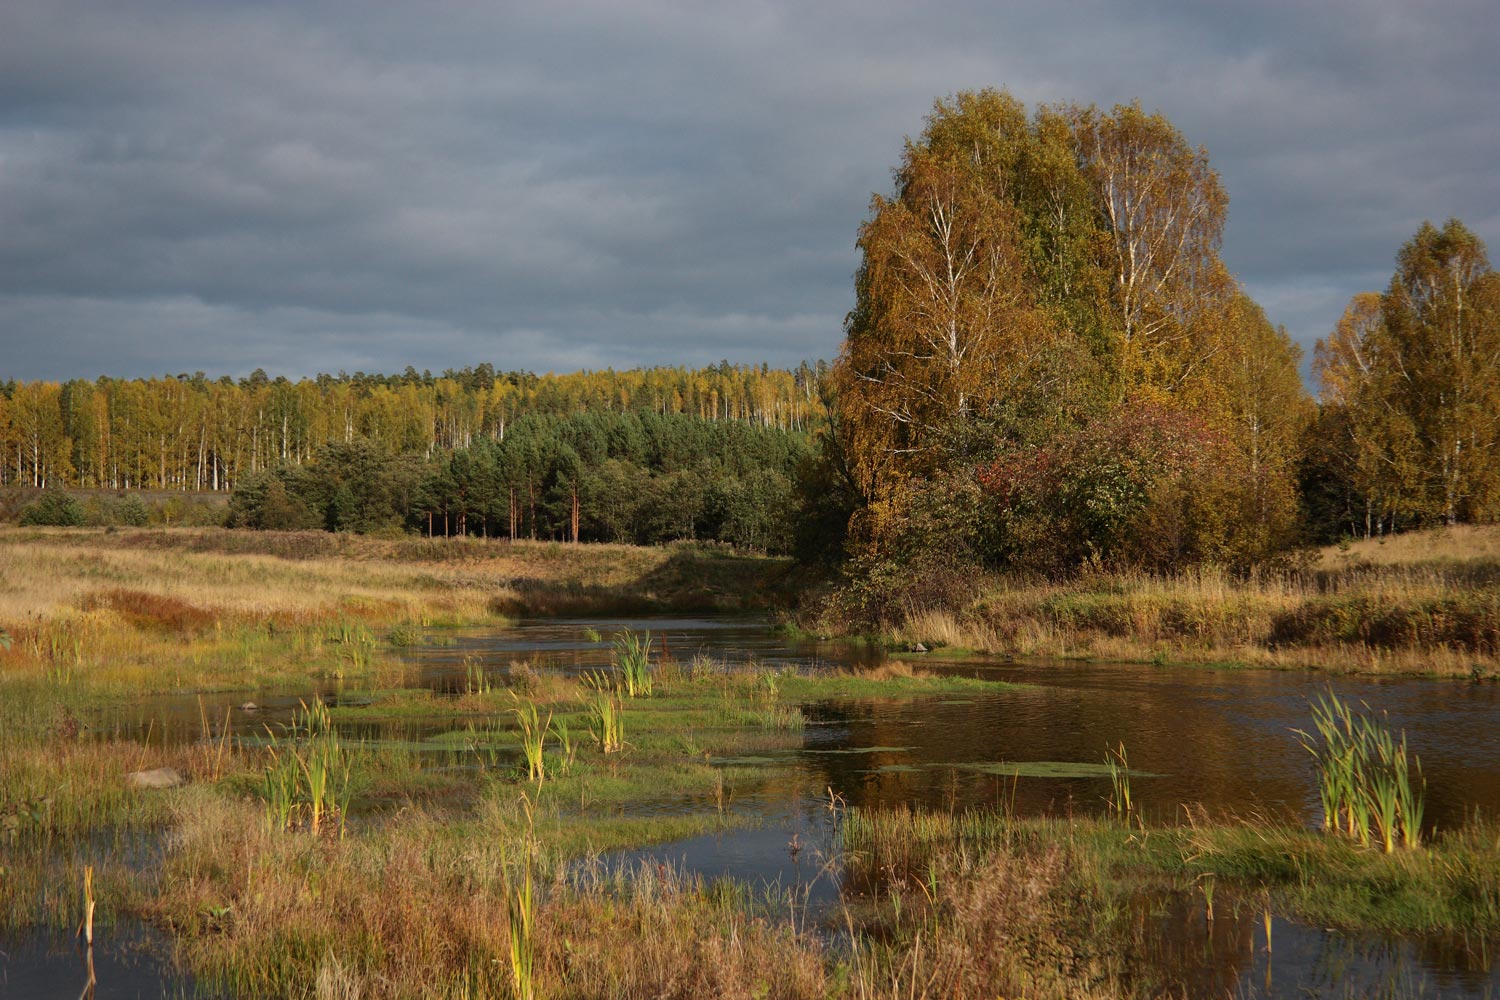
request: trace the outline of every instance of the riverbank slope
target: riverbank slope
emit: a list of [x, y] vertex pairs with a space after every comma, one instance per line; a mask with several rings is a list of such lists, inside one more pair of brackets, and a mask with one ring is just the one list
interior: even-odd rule
[[[1069, 657], [1155, 662], [1192, 662], [1367, 673], [1423, 674], [1485, 678], [1500, 676], [1500, 527], [1457, 526], [1332, 546], [1309, 552], [1297, 565], [1238, 576], [1207, 566], [1168, 576], [1118, 572], [1086, 573], [1064, 582], [995, 575], [965, 581], [941, 591], [939, 599], [882, 602], [897, 609], [879, 630], [889, 644], [1029, 657]], [[803, 627], [825, 633], [849, 631], [849, 594], [860, 597], [857, 583], [832, 597]]]

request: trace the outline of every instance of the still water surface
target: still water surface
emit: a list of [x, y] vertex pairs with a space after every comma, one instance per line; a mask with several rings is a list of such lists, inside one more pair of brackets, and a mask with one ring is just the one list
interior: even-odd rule
[[[1109, 784], [1104, 778], [1000, 778], [972, 767], [1003, 762], [1103, 762], [1107, 748], [1125, 744], [1132, 767], [1157, 776], [1137, 779], [1134, 792], [1142, 808], [1158, 819], [1170, 819], [1189, 803], [1217, 812], [1294, 814], [1317, 820], [1313, 764], [1294, 731], [1310, 726], [1309, 701], [1330, 689], [1344, 698], [1387, 713], [1392, 727], [1405, 730], [1427, 778], [1427, 821], [1436, 828], [1453, 827], [1475, 814], [1500, 815], [1500, 685], [1443, 680], [1330, 677], [1316, 673], [1092, 663], [924, 660], [919, 654], [896, 654], [921, 669], [1015, 682], [1023, 687], [957, 697], [837, 700], [804, 706], [809, 721], [803, 748], [781, 762], [858, 805], [920, 804], [934, 806], [985, 804], [1002, 797], [1028, 812], [1098, 811]], [[439, 690], [461, 690], [468, 661], [496, 670], [521, 659], [572, 672], [608, 664], [610, 632], [620, 628], [645, 629], [679, 661], [700, 654], [736, 665], [750, 662], [797, 669], [856, 668], [876, 663], [883, 655], [868, 646], [788, 639], [760, 621], [728, 619], [642, 619], [625, 621], [539, 621], [491, 632], [465, 631], [445, 637], [447, 644], [414, 648], [415, 682]], [[585, 635], [590, 627], [603, 634], [602, 642]], [[891, 747], [876, 753], [832, 752]]]

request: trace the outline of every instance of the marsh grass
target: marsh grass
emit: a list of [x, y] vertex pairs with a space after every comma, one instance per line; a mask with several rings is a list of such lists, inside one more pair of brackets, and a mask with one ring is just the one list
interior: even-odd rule
[[[1500, 931], [1500, 849], [1494, 829], [1475, 826], [1440, 836], [1419, 851], [1377, 852], [1345, 838], [1257, 821], [1215, 821], [1160, 828], [1102, 818], [1021, 819], [1001, 809], [960, 814], [831, 809], [829, 858], [846, 872], [849, 908], [815, 934], [793, 904], [733, 884], [692, 878], [664, 863], [625, 867], [590, 863], [598, 852], [670, 841], [755, 821], [736, 804], [788, 793], [766, 775], [765, 760], [801, 747], [796, 706], [804, 701], [865, 696], [918, 697], [992, 687], [986, 682], [926, 675], [907, 664], [864, 672], [802, 676], [696, 658], [656, 675], [652, 697], [627, 700], [613, 683], [591, 686], [553, 672], [455, 697], [375, 690], [364, 705], [307, 704], [290, 727], [260, 740], [231, 741], [204, 712], [199, 743], [167, 750], [107, 739], [80, 739], [68, 720], [126, 681], [149, 676], [148, 690], [224, 681], [236, 676], [300, 678], [351, 669], [345, 645], [372, 646], [367, 676], [380, 677], [388, 650], [362, 637], [400, 621], [457, 620], [489, 600], [477, 581], [495, 547], [395, 546], [378, 559], [359, 543], [318, 542], [302, 554], [212, 550], [241, 541], [202, 535], [203, 548], [143, 540], [137, 548], [60, 535], [24, 540], [0, 534], [0, 549], [36, 548], [61, 566], [43, 587], [75, 587], [60, 607], [4, 620], [17, 641], [0, 656], [0, 835], [5, 837], [0, 919], [75, 928], [83, 916], [78, 886], [93, 863], [101, 927], [129, 912], [169, 932], [178, 960], [211, 992], [255, 996], [423, 997], [632, 996], [803, 998], [1171, 995], [1148, 965], [1131, 900], [1145, 890], [1194, 901], [1211, 873], [1220, 927], [1245, 898], [1326, 926]], [[111, 589], [168, 594], [215, 615], [195, 631], [127, 621], [109, 600], [85, 610], [80, 593]], [[179, 767], [190, 784], [154, 794], [126, 789], [126, 772], [156, 766]], [[520, 704], [531, 706], [545, 784], [512, 768], [527, 736]], [[391, 720], [398, 735], [355, 744], [338, 737], [341, 728]], [[278, 760], [287, 789], [283, 808], [257, 792]], [[265, 591], [257, 612], [236, 603], [239, 588]], [[42, 668], [54, 655], [72, 677], [62, 685]], [[132, 836], [148, 844], [127, 866]], [[623, 710], [629, 700], [631, 743], [624, 744]]]
[[327, 706], [316, 700], [311, 703], [303, 702], [282, 736], [268, 729], [268, 742], [261, 790], [268, 829], [279, 832], [304, 826], [314, 838], [327, 831], [329, 822], [336, 822], [339, 837], [343, 837], [352, 794], [350, 755], [342, 745]]
[[619, 694], [609, 689], [597, 689], [586, 704], [588, 716], [588, 732], [598, 750], [605, 755], [621, 752], [625, 746], [625, 734], [623, 704]]
[[517, 705], [512, 709], [520, 734], [520, 742], [526, 765], [528, 780], [540, 785], [544, 783], [546, 775], [545, 750], [546, 738], [552, 724], [553, 714], [549, 711], [545, 720], [540, 719], [537, 703], [529, 701], [523, 702], [516, 697]]
[[[507, 882], [505, 896], [511, 977], [516, 1000], [534, 1000], [536, 993], [535, 973], [537, 900], [533, 878], [536, 861], [536, 843], [534, 835], [534, 803], [524, 795], [520, 801], [526, 820], [519, 866], [521, 870], [518, 878]], [[502, 847], [502, 867], [506, 867], [505, 855]]]
[[558, 719], [551, 722], [551, 730], [558, 743], [560, 754], [559, 766], [562, 776], [566, 777], [571, 774], [576, 764], [577, 748], [570, 728], [564, 720]]
[[[1500, 676], [1500, 526], [1443, 528], [1324, 549], [1286, 567], [1237, 574], [1207, 565], [1163, 577], [1130, 571], [1086, 572], [1066, 581], [994, 575], [975, 586], [976, 598], [950, 606], [920, 606], [874, 626], [891, 643], [1028, 656], [1227, 663], [1371, 673], [1422, 673], [1475, 677]], [[869, 623], [840, 622], [836, 602], [808, 614], [804, 627], [821, 634], [869, 627]]]
[[[57, 712], [78, 695], [37, 684], [14, 706], [0, 706], [0, 747], [39, 770], [39, 788], [112, 759], [116, 770], [171, 760], [196, 780], [157, 799], [128, 795], [114, 816], [153, 823], [165, 833], [146, 875], [97, 866], [97, 893], [105, 921], [121, 906], [170, 931], [179, 960], [209, 989], [232, 995], [404, 997], [433, 996], [718, 996], [753, 998], [1160, 996], [1174, 992], [1147, 954], [1134, 901], [1144, 892], [1203, 899], [1210, 875], [1218, 925], [1231, 924], [1239, 900], [1251, 899], [1329, 926], [1500, 929], [1500, 872], [1494, 831], [1476, 827], [1420, 850], [1386, 854], [1312, 831], [1259, 823], [1211, 822], [1164, 828], [1079, 817], [1024, 820], [1001, 809], [960, 813], [846, 809], [830, 795], [827, 862], [843, 871], [847, 906], [819, 928], [794, 897], [692, 878], [665, 864], [630, 866], [597, 863], [599, 852], [685, 838], [753, 820], [726, 802], [786, 792], [768, 781], [752, 755], [801, 745], [795, 735], [722, 722], [723, 710], [764, 711], [799, 695], [790, 675], [716, 665], [654, 697], [633, 701], [631, 752], [605, 755], [582, 747], [570, 769], [561, 729], [586, 721], [589, 698], [621, 695], [563, 678], [516, 706], [507, 691], [468, 700], [397, 691], [333, 711], [310, 702], [276, 739], [281, 752], [301, 753], [335, 729], [391, 712], [449, 719], [448, 743], [518, 750], [527, 725], [506, 709], [530, 704], [537, 728], [551, 715], [546, 784], [497, 768], [475, 773], [425, 766], [419, 754], [339, 743], [366, 810], [343, 838], [313, 835], [301, 802], [291, 827], [266, 822], [264, 803], [246, 799], [268, 758], [258, 742], [215, 751], [216, 737], [172, 753], [105, 742], [98, 758], [58, 764]], [[81, 867], [99, 859], [72, 847], [83, 840], [53, 833], [46, 881], [64, 888], [49, 905], [59, 926], [78, 926]], [[884, 683], [907, 696], [940, 689], [910, 671], [894, 670]], [[36, 916], [43, 875], [8, 910]], [[632, 808], [661, 800], [674, 804], [667, 814]], [[743, 754], [744, 764], [703, 759]]]
[[472, 656], [465, 656], [463, 662], [465, 673], [464, 693], [471, 696], [490, 694], [494, 689], [491, 681], [483, 665], [482, 661]]
[[[98, 694], [265, 687], [304, 683], [309, 676], [380, 682], [404, 669], [387, 652], [413, 642], [419, 629], [487, 622], [517, 611], [540, 613], [579, 594], [606, 609], [648, 589], [651, 607], [671, 608], [680, 597], [696, 602], [706, 589], [722, 596], [723, 607], [742, 607], [751, 597], [776, 590], [760, 584], [785, 572], [784, 560], [709, 557], [681, 547], [584, 546], [559, 552], [554, 545], [459, 539], [396, 542], [336, 535], [187, 529], [132, 530], [115, 532], [0, 528], [0, 560], [12, 585], [0, 587], [0, 628], [10, 641], [0, 644], [0, 679], [38, 677], [56, 686], [78, 685]], [[635, 674], [634, 683], [650, 684], [650, 669]], [[381, 629], [390, 642], [375, 641]]]
[[1095, 915], [1119, 911], [1127, 898], [1147, 889], [1196, 894], [1207, 907], [1222, 898], [1255, 899], [1257, 911], [1268, 907], [1317, 926], [1405, 933], [1453, 932], [1489, 935], [1500, 932], [1500, 848], [1493, 825], [1474, 823], [1438, 837], [1423, 850], [1386, 853], [1300, 827], [1255, 820], [1198, 820], [1186, 826], [1124, 827], [1107, 818], [1022, 818], [997, 809], [951, 814], [852, 809], [841, 824], [845, 869], [852, 884], [875, 897], [895, 892], [903, 895], [908, 908], [925, 896], [919, 886], [952, 883], [944, 865], [1004, 856], [1024, 865], [1059, 847], [1068, 855], [1067, 867], [1084, 879]]
[[1112, 792], [1107, 801], [1107, 806], [1111, 815], [1118, 820], [1128, 822], [1134, 814], [1131, 790], [1130, 770], [1125, 746], [1122, 741], [1118, 746], [1107, 751], [1105, 761], [1111, 784]]

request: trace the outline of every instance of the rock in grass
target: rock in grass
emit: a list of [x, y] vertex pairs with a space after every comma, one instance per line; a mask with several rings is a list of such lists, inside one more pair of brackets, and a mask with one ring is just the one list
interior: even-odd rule
[[185, 784], [185, 778], [175, 769], [167, 767], [148, 770], [131, 772], [126, 775], [126, 780], [129, 787], [144, 789], [159, 789], [176, 787]]

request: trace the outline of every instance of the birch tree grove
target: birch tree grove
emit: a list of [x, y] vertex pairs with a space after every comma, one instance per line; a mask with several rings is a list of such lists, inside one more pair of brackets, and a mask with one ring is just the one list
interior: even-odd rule
[[1096, 200], [1109, 223], [1112, 275], [1127, 364], [1149, 369], [1142, 374], [1162, 378], [1186, 375], [1205, 360], [1193, 347], [1200, 317], [1225, 303], [1233, 288], [1217, 256], [1228, 202], [1204, 148], [1192, 148], [1161, 114], [1146, 115], [1138, 104], [1118, 106], [1108, 115], [1092, 107], [1073, 111], [1073, 124], [1080, 161], [1094, 187]]
[[[900, 197], [890, 201], [877, 197], [858, 241], [866, 260], [860, 275], [860, 306], [849, 318], [845, 359], [839, 368], [840, 390], [851, 405], [846, 410], [849, 436], [861, 452], [886, 455], [909, 473], [936, 469], [951, 442], [951, 430], [1013, 390], [1027, 368], [1026, 358], [1043, 324], [1027, 297], [1020, 256], [1015, 210], [995, 197], [975, 179], [928, 156], [917, 156], [908, 164]], [[866, 488], [873, 488], [885, 463], [868, 461], [861, 466]]]
[[1494, 520], [1500, 517], [1500, 277], [1491, 269], [1483, 243], [1458, 220], [1450, 220], [1440, 229], [1427, 222], [1399, 252], [1396, 272], [1384, 295], [1357, 295], [1329, 339], [1319, 343], [1315, 360], [1325, 409], [1338, 416], [1345, 474], [1364, 507], [1365, 532], [1385, 525]]
[[245, 478], [283, 464], [304, 465], [325, 445], [367, 439], [391, 451], [430, 458], [485, 438], [500, 440], [523, 415], [591, 411], [694, 415], [706, 421], [738, 421], [784, 430], [804, 430], [821, 418], [823, 407], [816, 385], [822, 374], [810, 364], [787, 370], [724, 363], [704, 369], [664, 368], [537, 375], [525, 372], [496, 373], [490, 365], [433, 375], [410, 370], [399, 376], [341, 375], [294, 381], [257, 372], [242, 380], [209, 380], [201, 374], [145, 379], [72, 380], [65, 383], [0, 381], [0, 485], [228, 491]]
[[[1034, 560], [1021, 549], [1050, 537], [1045, 504], [1082, 495], [1068, 483], [1094, 482], [1103, 493], [1117, 486], [1145, 508], [1106, 503], [1136, 522], [1128, 531], [1094, 517], [1068, 520], [1099, 537], [1071, 539], [1067, 552], [1132, 552], [1163, 561], [1217, 555], [1246, 562], [1285, 544], [1295, 523], [1297, 450], [1307, 413], [1293, 345], [1238, 288], [1218, 256], [1228, 200], [1203, 148], [1193, 148], [1168, 120], [1133, 103], [1106, 111], [1069, 105], [1045, 106], [1029, 116], [1016, 99], [995, 90], [938, 100], [922, 134], [906, 144], [892, 197], [875, 196], [857, 242], [863, 256], [842, 352], [833, 369], [840, 444], [864, 505], [851, 516], [852, 538], [865, 554], [952, 543], [979, 558]], [[1156, 482], [1148, 454], [1169, 440], [1176, 470], [1208, 469], [1214, 484], [1182, 472], [1172, 483]], [[1101, 480], [1097, 463], [1113, 443], [1140, 451]], [[948, 528], [922, 528], [925, 541], [914, 541], [913, 524], [946, 519]], [[983, 537], [986, 522], [1007, 525], [1008, 540]], [[991, 510], [1025, 494], [1028, 512]], [[1139, 543], [1115, 545], [1104, 538], [1135, 537]]]

